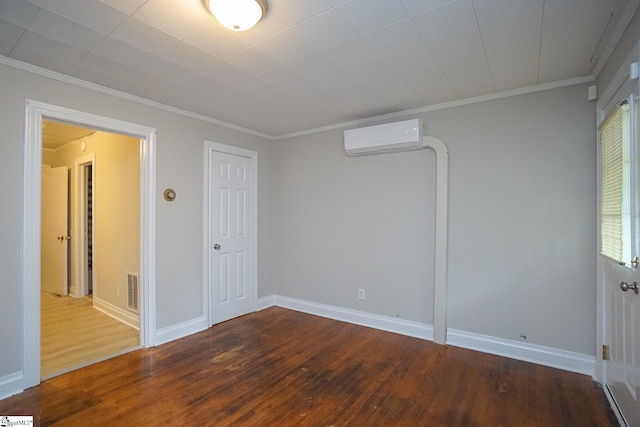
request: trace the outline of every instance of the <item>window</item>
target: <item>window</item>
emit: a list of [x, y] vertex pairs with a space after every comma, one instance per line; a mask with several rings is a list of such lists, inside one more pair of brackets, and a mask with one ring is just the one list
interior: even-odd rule
[[625, 101], [620, 105], [618, 105], [608, 118], [603, 122], [600, 129], [602, 185], [601, 216], [601, 254], [622, 263], [631, 260], [631, 246], [632, 242], [631, 219], [631, 131], [629, 104]]

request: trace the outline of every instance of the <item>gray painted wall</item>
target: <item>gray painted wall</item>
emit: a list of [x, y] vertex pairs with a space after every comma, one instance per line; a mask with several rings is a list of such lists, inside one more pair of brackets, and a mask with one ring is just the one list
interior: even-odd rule
[[[595, 326], [596, 176], [595, 103], [586, 101], [587, 85], [579, 85], [421, 114], [429, 134], [440, 138], [449, 148], [450, 162], [448, 327], [513, 340], [527, 336], [527, 342], [591, 355], [595, 354]], [[432, 324], [435, 157], [431, 150], [348, 158], [342, 147], [342, 129], [277, 142], [276, 164], [279, 212], [276, 216], [278, 267], [274, 282], [278, 294]], [[357, 301], [357, 288], [366, 288], [367, 301]]]
[[[158, 128], [157, 191], [157, 327], [164, 328], [202, 316], [202, 267], [203, 140], [209, 140], [259, 151], [258, 226], [259, 296], [277, 294], [426, 323], [432, 322], [435, 155], [428, 151], [348, 158], [342, 147], [342, 129], [275, 142], [0, 65], [0, 144], [3, 150], [0, 166], [4, 200], [0, 207], [0, 262], [1, 280], [0, 341], [3, 345], [0, 378], [21, 370], [21, 290], [22, 158], [24, 102], [26, 98]], [[528, 342], [593, 355], [595, 348], [595, 296], [596, 188], [595, 105], [586, 101], [586, 84], [421, 114], [429, 134], [441, 138], [450, 150], [449, 327], [514, 340], [525, 334]], [[165, 203], [161, 197], [163, 188], [177, 189], [176, 203]], [[357, 288], [366, 288], [366, 301], [357, 300]]]
[[[0, 182], [4, 183], [0, 208], [0, 272], [0, 342], [3, 346], [0, 361], [0, 378], [22, 370], [22, 318], [21, 247], [22, 208], [24, 101], [29, 99], [157, 128], [157, 328], [164, 328], [202, 316], [203, 262], [203, 162], [204, 140], [239, 146], [258, 151], [259, 161], [258, 213], [260, 218], [258, 241], [268, 243], [273, 200], [268, 196], [274, 193], [270, 185], [272, 157], [268, 142], [264, 139], [199, 120], [193, 119], [18, 70], [0, 64], [0, 145], [3, 154], [0, 158]], [[270, 251], [262, 249], [259, 242], [259, 276], [263, 280], [269, 280]], [[169, 186], [177, 191], [176, 202], [168, 203], [162, 199], [162, 191]]]
[[[279, 213], [277, 219], [278, 252], [277, 294], [425, 323], [433, 324], [434, 227], [435, 209], [435, 154], [429, 150], [348, 158], [344, 150], [342, 129], [278, 142], [276, 160]], [[365, 302], [357, 299], [358, 288], [365, 288]]]

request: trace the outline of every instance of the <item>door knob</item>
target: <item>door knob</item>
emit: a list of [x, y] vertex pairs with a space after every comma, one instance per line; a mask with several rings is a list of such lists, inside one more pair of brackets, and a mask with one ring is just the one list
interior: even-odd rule
[[216, 243], [213, 245], [213, 249], [218, 250], [221, 248], [220, 244]]
[[633, 290], [635, 294], [639, 294], [640, 290], [637, 282], [634, 281], [632, 285], [629, 285], [629, 284], [625, 282], [621, 282], [619, 286], [622, 291], [626, 293], [629, 289]]

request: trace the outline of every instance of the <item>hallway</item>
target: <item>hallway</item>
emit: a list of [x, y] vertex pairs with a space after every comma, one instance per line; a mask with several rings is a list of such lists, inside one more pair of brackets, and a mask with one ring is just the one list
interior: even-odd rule
[[139, 331], [120, 322], [92, 307], [91, 299], [87, 298], [78, 299], [68, 296], [61, 297], [45, 292], [41, 292], [41, 379], [45, 379], [140, 348]]

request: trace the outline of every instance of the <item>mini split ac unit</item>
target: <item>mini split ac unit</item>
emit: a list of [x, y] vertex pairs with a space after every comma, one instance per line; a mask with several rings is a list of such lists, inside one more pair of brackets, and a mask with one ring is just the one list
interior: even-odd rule
[[412, 119], [404, 121], [361, 128], [348, 130], [344, 131], [344, 141], [346, 153], [350, 156], [401, 151], [416, 150], [424, 148], [422, 138], [422, 133], [424, 125], [421, 119]]

